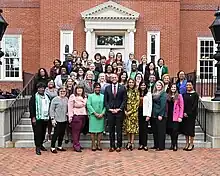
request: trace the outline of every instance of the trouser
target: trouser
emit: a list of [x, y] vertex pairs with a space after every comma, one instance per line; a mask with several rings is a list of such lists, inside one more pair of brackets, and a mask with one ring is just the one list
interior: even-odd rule
[[161, 149], [165, 149], [165, 145], [166, 131], [166, 118], [164, 118], [160, 121], [161, 120], [157, 120], [159, 119], [154, 117], [152, 119], [152, 129], [154, 141], [154, 147]]
[[173, 122], [173, 127], [171, 133], [171, 142], [172, 146], [177, 146], [178, 136], [179, 126], [179, 122]]
[[139, 126], [139, 145], [147, 146], [148, 134], [148, 121], [146, 121], [146, 117], [143, 117], [143, 108], [139, 108], [138, 118]]
[[40, 148], [43, 144], [43, 142], [45, 138], [46, 130], [48, 123], [48, 121], [43, 120], [39, 119], [41, 120], [36, 120], [36, 122], [34, 125], [32, 122], [33, 133], [34, 131], [34, 140], [36, 148]]
[[57, 122], [56, 126], [54, 128], [54, 133], [52, 137], [51, 146], [51, 148], [55, 148], [55, 144], [57, 140], [58, 137], [58, 147], [61, 147], [62, 145], [63, 140], [65, 132], [67, 122]]
[[116, 126], [117, 140], [117, 147], [120, 148], [122, 147], [122, 132], [123, 118], [123, 114], [121, 111], [120, 113], [114, 114], [108, 114], [108, 124], [109, 132], [110, 144], [110, 148], [115, 148], [115, 128]]
[[82, 115], [77, 115], [79, 116], [74, 115], [72, 121], [71, 125], [72, 127], [72, 132], [73, 148], [76, 149], [80, 149], [80, 142], [79, 144], [80, 136], [81, 132], [85, 124], [85, 122], [86, 116]]

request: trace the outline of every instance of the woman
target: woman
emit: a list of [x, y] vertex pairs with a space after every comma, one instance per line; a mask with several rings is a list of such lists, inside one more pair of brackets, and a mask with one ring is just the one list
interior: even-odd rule
[[78, 83], [83, 80], [84, 80], [85, 74], [84, 70], [81, 66], [80, 68], [78, 68], [77, 72], [77, 76], [76, 80]]
[[157, 63], [158, 63], [157, 73], [159, 78], [159, 79], [163, 79], [162, 78], [164, 74], [168, 74], [168, 67], [166, 66], [165, 65], [164, 59], [160, 58]]
[[142, 73], [144, 76], [145, 74], [145, 73], [147, 65], [147, 56], [146, 55], [142, 55], [141, 60], [141, 62], [138, 66], [138, 71]]
[[123, 62], [122, 55], [121, 53], [117, 53], [116, 56], [116, 63], [119, 64], [121, 63], [123, 66]]
[[101, 94], [104, 94], [105, 90], [105, 89], [109, 84], [110, 83], [106, 83], [105, 74], [103, 73], [101, 73], [99, 74], [98, 83], [100, 83], [101, 89]]
[[185, 77], [185, 72], [181, 70], [181, 72], [180, 70], [177, 74], [178, 79], [176, 83], [177, 87], [178, 90], [181, 95], [182, 93], [182, 95], [186, 93], [187, 91], [186, 84], [187, 86], [187, 81]]
[[112, 64], [113, 69], [113, 73], [116, 73], [117, 75], [117, 64], [118, 63], [114, 62]]
[[81, 55], [82, 61], [82, 65], [85, 67], [87, 65], [87, 61], [89, 56], [88, 52], [84, 50], [85, 51], [82, 51]]
[[139, 92], [136, 88], [135, 82], [133, 79], [129, 79], [128, 81], [127, 92], [127, 103], [125, 113], [126, 117], [125, 118], [124, 125], [125, 131], [128, 136], [128, 142], [125, 148], [132, 151], [134, 148], [134, 138], [136, 133], [137, 135], [138, 131], [138, 109], [140, 102], [139, 96]]
[[135, 81], [137, 90], [139, 88], [140, 82], [144, 81], [143, 80], [143, 77], [141, 72], [138, 72], [135, 76]]
[[[66, 91], [65, 87], [61, 87], [58, 91], [58, 96], [53, 99], [50, 106], [50, 114], [52, 122], [52, 124], [54, 127], [54, 132], [51, 143], [51, 152], [53, 153], [57, 153], [57, 151], [66, 151], [62, 146], [63, 139], [65, 132], [67, 120], [67, 109], [68, 99], [66, 96]], [[58, 146], [56, 151], [55, 145], [57, 140], [57, 139], [58, 137]]]
[[76, 85], [76, 84], [72, 78], [68, 78], [65, 84], [65, 86], [67, 90], [67, 95], [65, 95], [69, 98], [71, 94], [75, 93], [74, 92], [74, 88]]
[[93, 80], [94, 81], [96, 82], [98, 80], [99, 72], [95, 70], [96, 68], [94, 63], [92, 63], [91, 65], [90, 63], [89, 70], [90, 71], [92, 71], [94, 75]]
[[87, 99], [85, 96], [84, 88], [80, 86], [76, 86], [75, 90], [75, 94], [72, 94], [69, 99], [68, 104], [68, 112], [69, 122], [71, 125], [72, 129], [72, 133], [73, 147], [76, 152], [82, 152], [82, 148], [79, 141], [80, 139], [80, 134], [84, 126], [86, 117], [87, 117], [86, 105]]
[[177, 89], [176, 84], [172, 84], [167, 97], [167, 117], [167, 132], [171, 137], [171, 145], [170, 150], [177, 151], [178, 147], [177, 143], [178, 139], [179, 123], [182, 122], [184, 106], [183, 98], [181, 94], [178, 93]]
[[165, 74], [162, 76], [162, 80], [164, 84], [164, 89], [166, 93], [169, 93], [169, 91], [171, 87], [170, 77], [169, 74]]
[[155, 64], [152, 62], [150, 62], [147, 66], [145, 71], [144, 78], [144, 79], [147, 83], [149, 79], [149, 76], [153, 74], [154, 75], [155, 75], [157, 81], [159, 79]]
[[[101, 87], [100, 83], [95, 83], [94, 86], [94, 93], [89, 95], [87, 103], [87, 106], [89, 118], [89, 131], [91, 135], [92, 145], [92, 151], [97, 151], [95, 150], [102, 151], [101, 144], [102, 132], [103, 134], [104, 128], [104, 116], [105, 112], [104, 101], [104, 95], [100, 93]], [[95, 134], [97, 134], [97, 146], [95, 143]]]
[[128, 84], [127, 83], [128, 76], [127, 72], [123, 71], [119, 76], [119, 84], [124, 85]]
[[192, 151], [194, 148], [194, 143], [195, 129], [195, 125], [196, 117], [198, 113], [198, 105], [199, 97], [197, 93], [194, 90], [192, 81], [187, 81], [187, 82], [186, 86], [187, 90], [186, 94], [183, 95], [184, 105], [184, 116], [182, 126], [182, 133], [185, 135], [186, 139], [186, 145], [184, 148], [184, 150], [188, 151]]
[[113, 73], [113, 69], [112, 65], [108, 65], [110, 64], [106, 65], [105, 69], [106, 81], [107, 83], [111, 83], [111, 74]]
[[106, 60], [106, 64], [108, 65], [113, 63], [114, 61], [115, 63], [115, 55], [113, 51], [110, 51], [109, 54], [109, 59]]
[[60, 74], [60, 70], [61, 62], [59, 59], [55, 59], [53, 63], [54, 65], [50, 70], [50, 77], [54, 80], [56, 76]]
[[[57, 88], [56, 90], [54, 82], [53, 80], [49, 80], [47, 88], [46, 87], [45, 92], [48, 96], [50, 100], [50, 101], [58, 95], [57, 92]], [[48, 129], [48, 135], [47, 139], [49, 142], [52, 138], [51, 134], [52, 130], [51, 116], [50, 119], [48, 122], [48, 127], [47, 125]]]
[[95, 68], [95, 72], [96, 71], [99, 73], [103, 72], [102, 71], [102, 67], [101, 58], [101, 54], [100, 53], [96, 53], [94, 56], [95, 63], [94, 61]]
[[142, 81], [139, 86], [140, 98], [140, 104], [138, 109], [138, 113], [139, 131], [139, 146], [138, 150], [142, 150], [143, 149], [146, 151], [148, 151], [147, 143], [148, 137], [148, 123], [150, 119], [152, 111], [152, 96], [151, 92], [148, 91], [148, 88], [145, 82]]
[[38, 72], [34, 79], [33, 91], [34, 95], [37, 91], [37, 84], [41, 82], [41, 83], [45, 84], [45, 88], [46, 87], [49, 79], [48, 74], [45, 68], [40, 68], [38, 71]]
[[151, 149], [156, 149], [156, 151], [161, 151], [165, 149], [165, 145], [166, 127], [166, 120], [165, 116], [166, 112], [166, 100], [167, 96], [165, 91], [164, 90], [164, 83], [160, 80], [156, 82], [153, 92], [153, 103], [152, 120], [151, 125], [152, 123], [152, 129], [154, 140], [154, 147]]
[[62, 87], [63, 85], [64, 87], [64, 84], [69, 77], [69, 76], [65, 67], [61, 67], [60, 75], [57, 75], [54, 81], [55, 83], [55, 87], [58, 89]]
[[89, 94], [93, 93], [93, 88], [94, 80], [93, 82], [94, 75], [92, 71], [87, 71], [85, 77], [85, 79], [78, 84], [83, 87], [84, 87], [85, 95], [87, 96]]

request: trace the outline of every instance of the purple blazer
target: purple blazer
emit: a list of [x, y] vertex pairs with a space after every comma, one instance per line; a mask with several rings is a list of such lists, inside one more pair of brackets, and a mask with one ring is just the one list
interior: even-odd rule
[[[176, 99], [174, 103], [173, 114], [173, 121], [178, 122], [178, 118], [183, 118], [184, 110], [184, 103], [183, 98], [181, 94], [180, 93], [177, 99]], [[168, 110], [168, 106], [166, 106], [167, 108], [167, 112]]]

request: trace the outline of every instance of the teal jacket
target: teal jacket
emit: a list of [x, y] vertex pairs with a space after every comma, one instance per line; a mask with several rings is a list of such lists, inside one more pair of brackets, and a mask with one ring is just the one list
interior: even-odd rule
[[167, 95], [165, 91], [162, 93], [161, 93], [160, 97], [157, 99], [153, 99], [153, 103], [152, 116], [153, 118], [157, 118], [159, 116], [165, 117], [166, 115], [166, 107]]

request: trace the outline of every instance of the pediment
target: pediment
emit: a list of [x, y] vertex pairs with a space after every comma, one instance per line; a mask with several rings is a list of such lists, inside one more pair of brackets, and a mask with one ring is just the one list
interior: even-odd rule
[[105, 19], [112, 19], [119, 20], [123, 19], [132, 20], [136, 21], [139, 17], [139, 13], [121, 5], [117, 3], [112, 1], [109, 1], [89, 9], [81, 13], [82, 18], [85, 20]]

